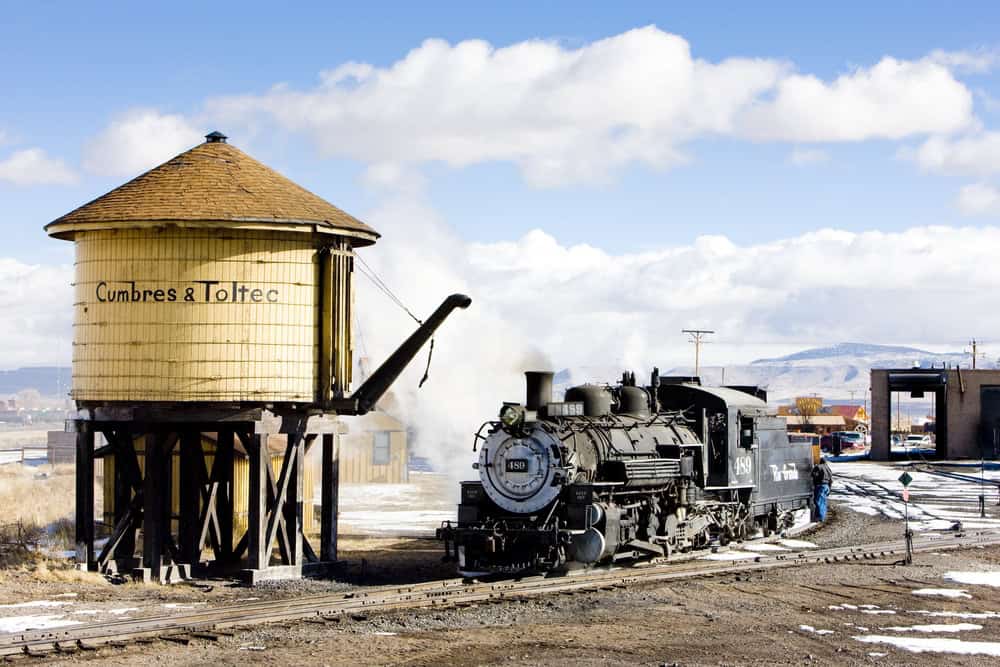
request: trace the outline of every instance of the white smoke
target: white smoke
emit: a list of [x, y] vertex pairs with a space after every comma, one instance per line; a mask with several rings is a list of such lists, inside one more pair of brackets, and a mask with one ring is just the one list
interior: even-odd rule
[[[382, 405], [414, 431], [410, 446], [456, 480], [474, 478], [471, 468], [473, 435], [484, 421], [495, 417], [503, 400], [524, 400], [524, 370], [549, 368], [549, 363], [527, 337], [491, 305], [492, 297], [486, 286], [473, 283], [467, 245], [418, 197], [395, 197], [364, 217], [383, 237], [374, 247], [357, 251], [359, 258], [356, 276], [358, 317], [355, 329], [355, 359], [367, 358], [372, 371], [418, 326], [415, 321], [362, 274], [364, 261], [418, 318], [424, 319], [451, 293], [464, 293], [472, 296], [472, 305], [467, 310], [456, 310], [437, 332], [427, 383], [417, 388], [425, 371], [429, 345], [424, 348], [395, 383]], [[528, 307], [534, 300], [531, 294], [524, 295]]]

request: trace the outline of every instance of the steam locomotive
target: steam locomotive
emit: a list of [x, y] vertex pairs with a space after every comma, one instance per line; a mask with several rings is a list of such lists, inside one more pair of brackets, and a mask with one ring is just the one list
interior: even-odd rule
[[661, 378], [654, 368], [647, 386], [637, 386], [634, 374], [626, 373], [616, 386], [587, 384], [567, 389], [563, 402], [552, 402], [552, 373], [526, 372], [527, 397], [524, 404], [504, 403], [497, 419], [484, 423], [475, 437], [479, 480], [462, 483], [457, 522], [445, 522], [436, 534], [463, 575], [539, 573], [563, 569], [574, 563], [592, 564], [657, 557], [750, 537], [759, 530], [767, 535], [791, 524], [794, 511], [811, 507], [813, 454], [810, 444], [789, 443], [784, 420], [768, 412], [765, 393], [754, 387], [706, 387], [696, 378]]

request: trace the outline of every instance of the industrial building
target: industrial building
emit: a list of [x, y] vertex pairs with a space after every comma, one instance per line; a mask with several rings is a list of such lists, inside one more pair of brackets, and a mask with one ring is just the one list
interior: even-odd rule
[[888, 460], [891, 454], [890, 441], [890, 420], [893, 392], [902, 392], [914, 397], [928, 397], [934, 401], [936, 456], [944, 458], [995, 458], [1000, 456], [1000, 370], [947, 368], [941, 369], [872, 369], [871, 374], [871, 402], [872, 436], [871, 457], [875, 460]]

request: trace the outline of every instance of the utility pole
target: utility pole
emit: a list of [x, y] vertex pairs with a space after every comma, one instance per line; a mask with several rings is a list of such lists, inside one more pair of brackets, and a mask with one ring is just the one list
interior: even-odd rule
[[695, 376], [699, 376], [700, 366], [700, 349], [704, 336], [710, 334], [714, 334], [714, 330], [687, 329], [683, 329], [682, 333], [688, 334], [690, 338], [690, 342], [694, 343], [695, 347]]
[[977, 356], [980, 356], [977, 350], [978, 344], [975, 338], [970, 341], [970, 343], [972, 360], [971, 367], [974, 371], [977, 366]]

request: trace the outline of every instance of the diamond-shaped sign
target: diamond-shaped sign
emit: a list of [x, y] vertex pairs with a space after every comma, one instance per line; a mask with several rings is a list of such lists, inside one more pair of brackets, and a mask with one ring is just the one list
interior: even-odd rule
[[908, 487], [910, 483], [911, 483], [913, 479], [911, 475], [907, 472], [903, 472], [901, 476], [898, 479], [904, 487]]

